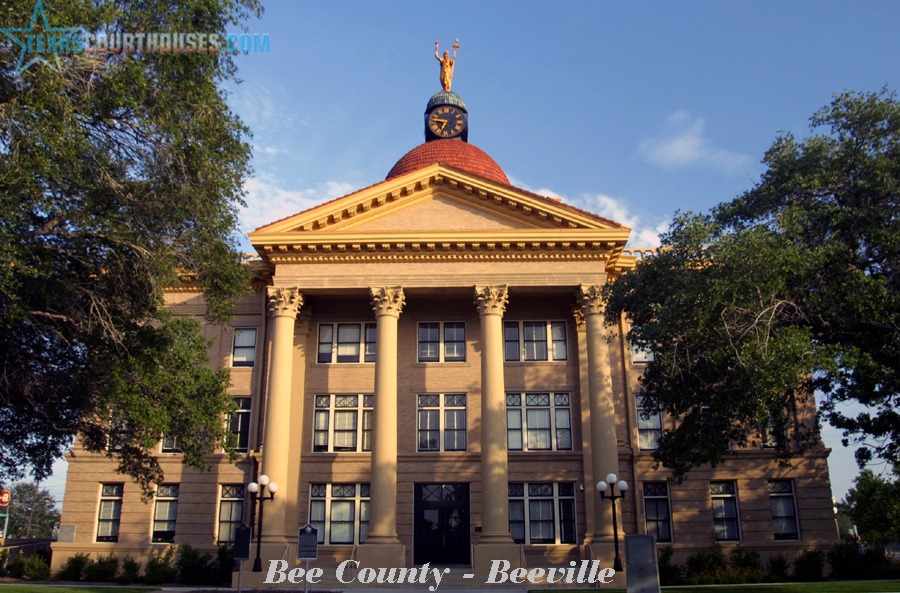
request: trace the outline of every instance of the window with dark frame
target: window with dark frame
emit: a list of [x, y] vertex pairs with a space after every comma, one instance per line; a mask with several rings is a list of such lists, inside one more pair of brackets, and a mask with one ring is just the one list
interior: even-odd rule
[[152, 543], [174, 543], [176, 526], [179, 490], [179, 484], [162, 484], [157, 487], [155, 499], [152, 536]]
[[373, 323], [324, 323], [319, 325], [318, 337], [317, 358], [317, 363], [348, 363], [375, 362], [376, 348], [377, 324]]
[[740, 541], [740, 529], [738, 511], [737, 489], [734, 481], [711, 481], [710, 486], [710, 491], [713, 514], [714, 536], [717, 541]]
[[799, 540], [799, 531], [793, 485], [792, 480], [768, 480], [768, 488], [772, 517], [774, 540]]
[[252, 398], [246, 397], [234, 398], [236, 409], [230, 414], [229, 421], [229, 429], [233, 436], [235, 450], [241, 452], [245, 452], [249, 450], [249, 438]]
[[370, 491], [369, 484], [311, 484], [310, 491], [309, 523], [317, 529], [318, 543], [327, 545], [336, 544], [360, 544], [366, 540], [369, 527], [369, 502]]
[[124, 483], [106, 483], [101, 485], [100, 500], [98, 516], [96, 542], [117, 542], [118, 538], [124, 490]]
[[504, 326], [504, 344], [505, 360], [509, 362], [524, 361], [567, 361], [566, 323], [562, 321], [505, 321]]
[[372, 394], [323, 394], [314, 396], [313, 452], [348, 452], [371, 451], [371, 444], [374, 398]]
[[256, 352], [257, 328], [235, 328], [233, 339], [232, 367], [253, 367], [255, 364]]
[[417, 420], [418, 430], [418, 445], [416, 449], [420, 452], [463, 451], [467, 450], [467, 431], [466, 394], [418, 394], [417, 399], [418, 416]]
[[244, 498], [245, 492], [244, 485], [238, 484], [221, 484], [218, 519], [217, 540], [218, 544], [234, 543], [235, 539], [236, 528], [241, 525], [243, 521]]
[[636, 396], [635, 398], [638, 432], [639, 448], [642, 450], [654, 450], [658, 448], [659, 441], [662, 435], [662, 418], [659, 412], [647, 415], [647, 411], [644, 406], [644, 400], [643, 396]]
[[509, 505], [509, 528], [514, 541], [520, 544], [576, 544], [574, 483], [510, 483], [508, 487]]
[[654, 535], [657, 542], [672, 542], [672, 536], [670, 506], [668, 494], [668, 484], [664, 482], [643, 482], [643, 490], [646, 530], [647, 534]]
[[556, 451], [573, 450], [571, 419], [571, 399], [569, 393], [506, 393], [507, 419], [507, 444], [510, 451]]

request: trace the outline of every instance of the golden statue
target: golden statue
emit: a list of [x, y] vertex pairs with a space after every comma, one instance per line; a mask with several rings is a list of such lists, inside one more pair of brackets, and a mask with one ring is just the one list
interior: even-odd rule
[[442, 58], [439, 54], [439, 43], [435, 41], [435, 57], [441, 63], [440, 80], [441, 84], [444, 91], [450, 91], [452, 82], [453, 73], [457, 51], [460, 47], [458, 37], [452, 47], [454, 51], [451, 59], [449, 51], [444, 51]]

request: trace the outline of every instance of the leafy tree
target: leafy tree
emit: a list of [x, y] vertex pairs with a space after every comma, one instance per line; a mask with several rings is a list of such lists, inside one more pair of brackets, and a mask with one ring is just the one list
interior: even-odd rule
[[[226, 106], [221, 85], [235, 74], [229, 53], [84, 53], [59, 56], [59, 70], [38, 62], [17, 75], [18, 45], [0, 42], [0, 403], [0, 478], [15, 479], [30, 471], [40, 480], [77, 435], [89, 451], [108, 451], [119, 460], [119, 470], [134, 477], [146, 490], [163, 475], [151, 451], [162, 433], [176, 437], [188, 463], [196, 465], [227, 438], [220, 416], [229, 409], [226, 374], [208, 369], [206, 349], [198, 324], [166, 314], [162, 289], [189, 281], [203, 291], [212, 319], [225, 321], [236, 298], [249, 286], [236, 242], [236, 211], [242, 203], [242, 182], [249, 171], [248, 130]], [[78, 26], [88, 32], [196, 32], [220, 34], [260, 10], [257, 0], [125, 0], [118, 2], [43, 2], [50, 26]], [[27, 26], [35, 4], [33, 0], [5, 0], [2, 20]]]
[[847, 512], [858, 530], [863, 541], [882, 544], [900, 542], [900, 479], [889, 481], [868, 469], [864, 469], [854, 480], [854, 486], [848, 491], [846, 499]]
[[54, 527], [59, 523], [60, 515], [55, 498], [49, 490], [40, 488], [39, 484], [30, 482], [18, 482], [11, 487], [11, 500], [8, 508], [9, 518], [7, 537], [12, 538], [50, 538], [53, 534]]
[[[843, 93], [811, 118], [812, 128], [821, 132], [798, 142], [790, 133], [779, 137], [764, 157], [768, 169], [756, 187], [705, 215], [678, 214], [656, 257], [644, 260], [609, 287], [608, 320], [626, 313], [634, 325], [629, 337], [634, 344], [655, 350], [655, 360], [648, 365], [640, 383], [645, 405], [652, 411], [664, 411], [680, 419], [676, 429], [665, 431], [655, 458], [680, 478], [694, 465], [719, 462], [728, 454], [730, 441], [742, 446], [766, 439], [784, 460], [817, 439], [815, 419], [795, 412], [817, 390], [825, 395], [821, 412], [833, 425], [844, 429], [845, 442], [861, 443], [856, 457], [862, 465], [875, 455], [894, 463], [900, 460], [900, 364], [900, 274], [900, 107], [894, 94], [884, 89], [876, 94]], [[865, 410], [854, 417], [842, 412], [844, 403], [862, 404]]]

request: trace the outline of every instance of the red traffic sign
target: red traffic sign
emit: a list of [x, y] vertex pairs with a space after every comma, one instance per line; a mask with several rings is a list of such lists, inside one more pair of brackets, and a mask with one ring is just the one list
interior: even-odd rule
[[8, 490], [0, 490], [0, 506], [8, 506], [11, 500], [11, 492]]

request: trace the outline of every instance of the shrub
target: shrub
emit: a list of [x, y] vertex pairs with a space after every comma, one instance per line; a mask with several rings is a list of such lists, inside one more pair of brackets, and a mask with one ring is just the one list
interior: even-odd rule
[[176, 547], [170, 545], [162, 555], [152, 557], [147, 562], [145, 568], [145, 583], [152, 585], [157, 585], [174, 582], [176, 577], [175, 558]]
[[802, 581], [817, 581], [822, 580], [825, 560], [825, 553], [822, 551], [805, 549], [794, 559], [794, 575], [797, 580]]
[[8, 575], [13, 578], [19, 579], [23, 577], [25, 557], [20, 554], [10, 560], [7, 565]]
[[141, 566], [140, 562], [129, 555], [125, 555], [122, 559], [121, 563], [122, 567], [122, 571], [117, 579], [117, 583], [125, 585], [138, 582], [140, 578], [140, 572]]
[[178, 559], [176, 563], [179, 583], [191, 585], [212, 584], [211, 581], [215, 579], [212, 574], [214, 572], [211, 567], [212, 557], [209, 553], [202, 552], [189, 545], [180, 546]]
[[658, 566], [660, 582], [662, 586], [682, 585], [685, 583], [684, 568], [682, 565], [672, 563], [672, 559], [674, 554], [674, 548], [669, 544], [658, 549]]
[[119, 559], [113, 556], [111, 552], [108, 556], [99, 555], [85, 567], [82, 580], [92, 582], [111, 582], [115, 581], [119, 566]]
[[790, 567], [790, 563], [787, 557], [782, 554], [775, 554], [767, 559], [767, 576], [771, 581], [780, 582], [787, 580]]
[[80, 581], [84, 574], [85, 568], [91, 561], [89, 554], [78, 553], [68, 558], [56, 575], [57, 580], [70, 581]]
[[216, 565], [218, 578], [217, 584], [230, 587], [231, 583], [232, 575], [235, 565], [233, 545], [227, 543], [218, 545]]
[[726, 571], [727, 567], [726, 557], [721, 547], [717, 544], [708, 548], [692, 553], [688, 558], [686, 564], [689, 579], [695, 579], [699, 577], [710, 577]]
[[36, 555], [32, 555], [25, 558], [22, 564], [22, 576], [29, 580], [36, 581], [40, 581], [47, 580], [50, 575], [50, 569], [48, 563], [40, 556]]
[[8, 550], [0, 550], [0, 578], [7, 576], [8, 572], [7, 566], [9, 559], [9, 554]]
[[729, 553], [729, 565], [734, 569], [756, 571], [761, 571], [762, 569], [760, 554], [756, 551], [744, 549], [739, 545]]

